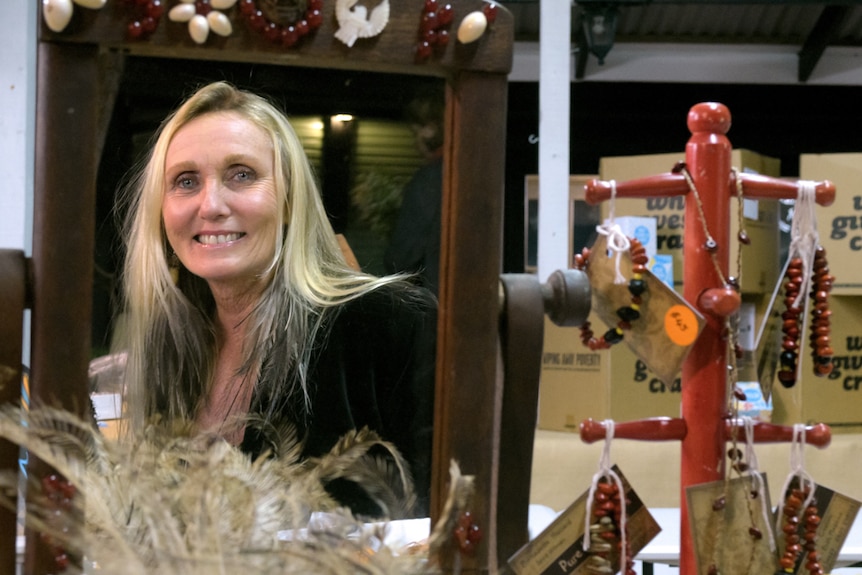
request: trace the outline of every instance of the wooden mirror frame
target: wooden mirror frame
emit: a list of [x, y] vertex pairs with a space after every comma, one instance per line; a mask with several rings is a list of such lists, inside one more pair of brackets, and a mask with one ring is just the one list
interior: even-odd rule
[[[448, 47], [420, 63], [414, 57], [425, 0], [392, 0], [389, 24], [379, 37], [358, 40], [351, 49], [335, 39], [335, 0], [324, 0], [322, 25], [291, 48], [276, 46], [247, 26], [236, 5], [228, 11], [235, 29], [228, 39], [212, 35], [203, 46], [193, 43], [185, 25], [169, 21], [166, 11], [177, 2], [165, 1], [165, 12], [154, 34], [145, 40], [127, 41], [125, 29], [134, 16], [134, 3], [111, 0], [99, 11], [75, 5], [71, 23], [61, 32], [53, 32], [41, 21], [38, 43], [33, 251], [29, 277], [32, 330], [30, 392], [33, 403], [51, 403], [82, 414], [88, 408], [88, 364], [90, 359], [96, 179], [102, 148], [126, 55], [214, 60], [438, 76], [446, 80], [446, 124], [442, 218], [440, 303], [431, 505], [432, 524], [437, 521], [448, 487], [450, 461], [459, 462], [462, 473], [475, 476], [476, 492], [471, 505], [472, 517], [485, 534], [475, 554], [460, 558], [463, 572], [494, 572], [527, 536], [526, 505], [505, 505], [510, 490], [522, 492], [530, 486], [499, 472], [502, 380], [498, 351], [499, 280], [501, 268], [507, 81], [513, 58], [513, 22], [511, 14], [499, 5], [496, 18], [479, 40], [465, 45], [455, 40], [458, 24], [469, 13], [483, 10], [483, 0], [452, 0], [454, 15]], [[47, 572], [37, 539], [28, 537], [24, 571], [29, 574]], [[30, 471], [38, 478], [39, 464]], [[445, 567], [453, 558], [441, 557]]]

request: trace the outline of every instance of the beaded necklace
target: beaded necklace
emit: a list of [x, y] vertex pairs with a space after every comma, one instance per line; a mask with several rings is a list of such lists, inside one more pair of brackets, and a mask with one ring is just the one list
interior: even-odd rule
[[795, 384], [799, 375], [799, 354], [803, 346], [801, 336], [804, 331], [805, 312], [811, 309], [810, 334], [810, 344], [813, 363], [813, 373], [818, 376], [826, 376], [833, 371], [832, 358], [831, 335], [829, 297], [835, 278], [830, 273], [825, 249], [820, 245], [814, 214], [814, 182], [802, 181], [799, 185], [799, 192], [795, 204], [791, 227], [791, 243], [789, 257], [785, 272], [784, 300], [785, 310], [782, 314], [782, 327], [783, 337], [778, 378], [783, 387], [790, 388]]
[[614, 552], [618, 554], [623, 575], [636, 575], [628, 528], [627, 500], [624, 485], [619, 475], [612, 467], [610, 461], [610, 447], [614, 436], [615, 422], [609, 419], [604, 421], [606, 432], [604, 447], [599, 464], [599, 469], [594, 475], [587, 498], [583, 547], [584, 551], [590, 553], [585, 564], [588, 573], [598, 575], [613, 573], [613, 564]]
[[[741, 478], [747, 476], [751, 478], [752, 483], [746, 497], [746, 508], [749, 521], [748, 534], [752, 542], [746, 572], [751, 573], [757, 557], [757, 546], [764, 538], [764, 534], [756, 523], [758, 500], [763, 522], [770, 531], [769, 510], [765, 495], [766, 487], [758, 468], [753, 446], [754, 437], [753, 422], [748, 418], [741, 418], [745, 431], [745, 456], [738, 446], [738, 432], [735, 424], [731, 436], [731, 445], [727, 453], [731, 463], [730, 470], [725, 474], [723, 493], [713, 501], [712, 508], [714, 514], [712, 521], [715, 531], [710, 562], [707, 568], [707, 575], [720, 575], [719, 560], [720, 542], [724, 541], [725, 522], [721, 516], [727, 504], [732, 473]], [[750, 245], [751, 241], [744, 227], [744, 207], [742, 182], [737, 170], [733, 168], [736, 190], [738, 228], [737, 239], [740, 245], [736, 259], [736, 276], [725, 276], [718, 260], [718, 245], [707, 226], [702, 200], [692, 177], [685, 163], [681, 162], [674, 167], [673, 172], [682, 174], [687, 182], [696, 205], [705, 240], [703, 248], [710, 256], [720, 282], [738, 292], [741, 288], [742, 247]], [[727, 410], [729, 419], [734, 422], [740, 421], [738, 411], [738, 402], [746, 399], [744, 392], [736, 385], [738, 378], [738, 361], [744, 352], [738, 342], [738, 314], [732, 314], [725, 319], [724, 330], [728, 337], [727, 359]], [[765, 542], [774, 550], [774, 539], [770, 533]]]
[[801, 424], [794, 424], [791, 446], [791, 472], [788, 476], [782, 490], [783, 504], [778, 515], [776, 528], [784, 534], [784, 547], [778, 561], [778, 570], [775, 575], [783, 575], [796, 572], [796, 565], [801, 554], [804, 554], [803, 565], [810, 575], [824, 575], [817, 546], [817, 532], [821, 519], [815, 497], [816, 484], [804, 468], [803, 448], [805, 444], [805, 426]]

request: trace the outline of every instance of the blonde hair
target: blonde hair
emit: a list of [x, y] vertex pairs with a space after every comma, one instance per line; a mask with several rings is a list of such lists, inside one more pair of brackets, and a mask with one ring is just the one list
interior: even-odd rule
[[298, 393], [308, 405], [307, 370], [309, 358], [326, 310], [386, 284], [404, 280], [402, 274], [379, 278], [353, 270], [345, 260], [325, 212], [312, 169], [300, 141], [286, 117], [266, 99], [221, 81], [202, 87], [163, 122], [146, 163], [126, 189], [127, 210], [126, 223], [127, 252], [123, 273], [126, 322], [124, 350], [127, 354], [126, 385], [132, 428], [139, 430], [155, 414], [170, 419], [191, 419], [207, 394], [215, 363], [215, 330], [212, 320], [214, 302], [206, 282], [183, 269], [175, 283], [169, 268], [169, 247], [162, 223], [161, 208], [165, 185], [165, 158], [169, 144], [178, 130], [195, 118], [215, 112], [235, 112], [261, 128], [271, 139], [274, 151], [275, 190], [278, 206], [278, 228], [285, 231], [274, 236], [274, 257], [266, 276], [270, 279], [259, 303], [247, 318], [249, 335], [244, 345], [244, 363], [240, 372], [256, 381], [258, 394], [266, 404], [263, 415], [269, 418]]

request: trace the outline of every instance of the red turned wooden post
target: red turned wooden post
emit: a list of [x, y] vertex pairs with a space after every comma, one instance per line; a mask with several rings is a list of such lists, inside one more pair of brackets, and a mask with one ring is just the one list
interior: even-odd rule
[[701, 215], [697, 199], [690, 195], [686, 198], [685, 219], [683, 281], [683, 297], [703, 313], [707, 323], [688, 355], [682, 369], [681, 413], [688, 430], [682, 441], [681, 464], [681, 529], [680, 562], [690, 565], [693, 574], [697, 564], [691, 539], [685, 493], [686, 486], [716, 481], [724, 477], [724, 443], [722, 419], [725, 414], [727, 369], [727, 337], [722, 335], [726, 319], [704, 311], [699, 299], [710, 290], [724, 287], [707, 246], [708, 239], [701, 223], [702, 217], [714, 243], [715, 259], [725, 279], [728, 275], [731, 184], [731, 144], [725, 135], [730, 127], [730, 114], [724, 106], [716, 104], [701, 104], [692, 108], [687, 120], [692, 136], [686, 147], [686, 163], [703, 204]]

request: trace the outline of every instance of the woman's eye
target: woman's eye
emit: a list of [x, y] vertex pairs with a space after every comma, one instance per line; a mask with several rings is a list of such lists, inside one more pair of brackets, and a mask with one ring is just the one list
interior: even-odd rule
[[255, 179], [255, 175], [254, 171], [246, 167], [235, 167], [230, 170], [228, 174], [228, 178], [241, 183], [245, 183], [253, 181]]
[[195, 185], [196, 181], [194, 177], [188, 174], [184, 174], [177, 177], [174, 181], [174, 187], [178, 189], [192, 189]]

